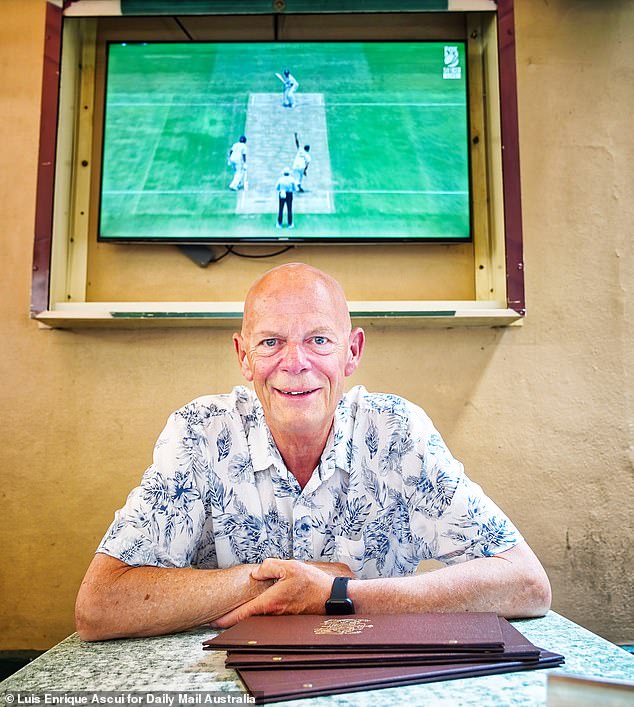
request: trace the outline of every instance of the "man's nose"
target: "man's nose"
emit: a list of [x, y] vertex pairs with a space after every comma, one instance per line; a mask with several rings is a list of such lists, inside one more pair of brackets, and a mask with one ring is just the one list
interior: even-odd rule
[[285, 346], [281, 363], [284, 370], [294, 374], [300, 373], [307, 369], [309, 364], [307, 356], [303, 344], [299, 343], [288, 342]]

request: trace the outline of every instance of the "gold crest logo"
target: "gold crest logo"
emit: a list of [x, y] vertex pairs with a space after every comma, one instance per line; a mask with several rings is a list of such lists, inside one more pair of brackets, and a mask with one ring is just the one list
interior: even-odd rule
[[369, 619], [357, 619], [348, 618], [344, 619], [325, 619], [314, 631], [314, 635], [340, 635], [361, 634], [364, 630], [374, 628]]

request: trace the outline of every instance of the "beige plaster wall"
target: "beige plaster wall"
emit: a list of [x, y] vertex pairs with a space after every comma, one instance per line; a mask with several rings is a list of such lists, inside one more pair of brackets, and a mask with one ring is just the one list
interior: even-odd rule
[[[523, 328], [434, 330], [369, 327], [367, 358], [351, 383], [363, 382], [369, 389], [393, 391], [423, 404], [466, 469], [514, 519], [545, 564], [553, 584], [555, 609], [612, 640], [634, 642], [632, 582], [632, 374], [632, 166], [634, 158], [629, 126], [633, 109], [634, 63], [629, 40], [634, 32], [634, 6], [625, 0], [606, 3], [516, 0], [516, 17], [528, 316]], [[91, 556], [113, 513], [147, 465], [156, 436], [170, 411], [200, 393], [225, 391], [240, 381], [227, 331], [192, 329], [137, 331], [45, 331], [28, 319], [44, 24], [44, 0], [4, 0], [0, 32], [0, 386], [1, 551], [0, 650], [47, 648], [73, 630], [73, 598]], [[381, 276], [402, 278], [388, 263]]]

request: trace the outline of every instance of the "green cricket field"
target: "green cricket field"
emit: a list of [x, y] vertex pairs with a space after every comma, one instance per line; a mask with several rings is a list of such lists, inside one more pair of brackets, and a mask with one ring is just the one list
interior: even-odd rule
[[[292, 236], [292, 240], [467, 240], [470, 235], [468, 130], [465, 45], [456, 42], [459, 79], [443, 77], [445, 42], [353, 43], [297, 43], [116, 43], [109, 50], [101, 191], [100, 238], [118, 240], [152, 239], [169, 241], [266, 242]], [[305, 193], [294, 195], [295, 227], [292, 232], [276, 229], [277, 202], [276, 183], [284, 169], [291, 167], [296, 151], [295, 132], [301, 143], [310, 145], [311, 162], [304, 180]], [[247, 137], [247, 184], [236, 193], [227, 188], [234, 174], [226, 159], [231, 146], [242, 134]], [[286, 67], [299, 83], [293, 108], [283, 107], [281, 74]]]

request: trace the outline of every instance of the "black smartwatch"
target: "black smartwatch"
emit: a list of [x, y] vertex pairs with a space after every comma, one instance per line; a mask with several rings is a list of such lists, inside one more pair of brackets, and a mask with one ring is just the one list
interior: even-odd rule
[[327, 615], [349, 615], [355, 613], [354, 605], [352, 599], [348, 597], [347, 592], [348, 577], [336, 577], [333, 582], [330, 597], [325, 603], [325, 611]]

